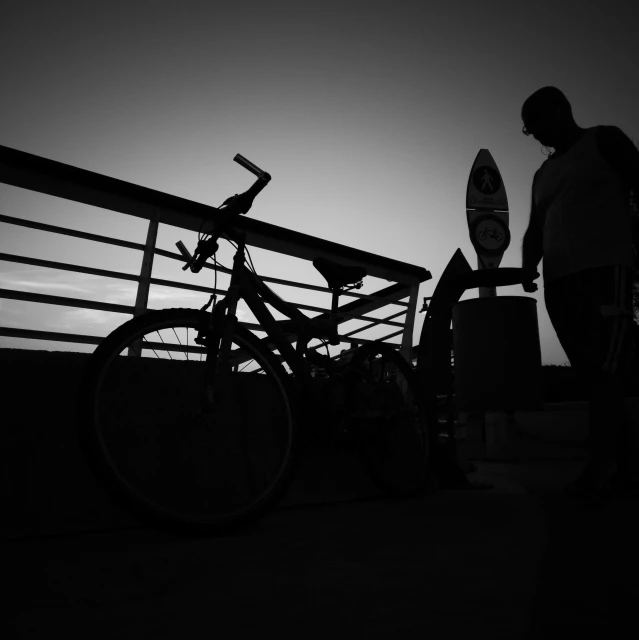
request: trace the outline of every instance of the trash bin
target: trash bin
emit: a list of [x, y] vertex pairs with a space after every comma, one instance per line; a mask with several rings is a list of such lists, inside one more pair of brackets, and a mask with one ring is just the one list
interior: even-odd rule
[[543, 405], [543, 390], [541, 356], [536, 301], [533, 297], [514, 296], [472, 298], [458, 303], [452, 308], [455, 391], [457, 411], [495, 411], [540, 410]]

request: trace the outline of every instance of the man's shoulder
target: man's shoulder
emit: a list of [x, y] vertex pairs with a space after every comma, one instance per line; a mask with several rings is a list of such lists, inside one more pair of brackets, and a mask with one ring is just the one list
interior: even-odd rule
[[601, 125], [597, 127], [597, 141], [599, 152], [604, 159], [608, 164], [619, 176], [622, 181], [632, 188], [636, 181], [636, 173], [639, 169], [639, 150], [636, 145], [619, 127], [611, 125]]
[[591, 129], [596, 129], [597, 141], [600, 151], [605, 158], [613, 155], [617, 156], [620, 155], [624, 156], [633, 150], [639, 154], [639, 151], [629, 137], [618, 126], [612, 125], [599, 125]]

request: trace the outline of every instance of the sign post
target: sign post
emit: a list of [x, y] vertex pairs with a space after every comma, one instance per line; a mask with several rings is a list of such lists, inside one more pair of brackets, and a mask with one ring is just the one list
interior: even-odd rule
[[[466, 210], [471, 242], [475, 248], [478, 258], [478, 270], [498, 267], [505, 251], [510, 243], [508, 204], [504, 184], [496, 164], [488, 149], [480, 149], [476, 157], [469, 175], [466, 198]], [[496, 287], [479, 287], [479, 297], [496, 297]]]
[[[501, 262], [503, 255], [510, 243], [508, 203], [505, 189], [501, 175], [493, 158], [487, 149], [480, 149], [471, 169], [467, 187], [466, 208], [471, 242], [475, 248], [478, 258], [478, 270], [497, 268]], [[485, 444], [487, 457], [490, 459], [494, 454], [494, 440], [497, 433], [502, 434], [506, 416], [503, 411], [483, 411], [483, 422], [486, 438]], [[496, 287], [479, 287], [479, 298], [496, 297]], [[480, 425], [468, 425], [472, 428]]]

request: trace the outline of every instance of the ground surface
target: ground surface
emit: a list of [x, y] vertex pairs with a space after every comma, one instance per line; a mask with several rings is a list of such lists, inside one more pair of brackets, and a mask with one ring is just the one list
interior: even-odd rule
[[588, 631], [588, 637], [621, 637], [621, 625], [630, 623], [633, 603], [639, 601], [634, 503], [620, 500], [604, 511], [579, 510], [560, 494], [562, 485], [576, 475], [583, 463], [577, 460], [506, 465], [480, 463], [480, 470], [469, 478], [494, 482], [494, 491], [442, 492], [429, 498], [393, 504], [377, 499], [333, 505], [279, 509], [252, 527], [233, 537], [184, 540], [148, 528], [2, 542], [4, 577], [9, 593], [6, 604], [12, 633], [4, 637], [41, 638], [60, 636], [67, 638], [247, 638], [251, 632], [294, 638], [470, 638], [554, 638]]

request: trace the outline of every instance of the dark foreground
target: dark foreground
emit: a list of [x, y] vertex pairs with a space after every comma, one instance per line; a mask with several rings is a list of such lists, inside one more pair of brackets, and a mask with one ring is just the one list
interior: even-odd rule
[[618, 500], [602, 512], [578, 508], [560, 493], [564, 484], [575, 476], [584, 462], [561, 461], [509, 464], [483, 464], [470, 478], [495, 483], [493, 491], [440, 492], [429, 499], [390, 503], [377, 499], [331, 505], [280, 509], [250, 529], [232, 537], [186, 540], [145, 528], [14, 540], [2, 542], [5, 615], [11, 629], [6, 638], [112, 638], [116, 639], [285, 637], [290, 638], [536, 638], [575, 637], [580, 631], [591, 637], [624, 637], [635, 628], [633, 611], [639, 595], [636, 503]]

